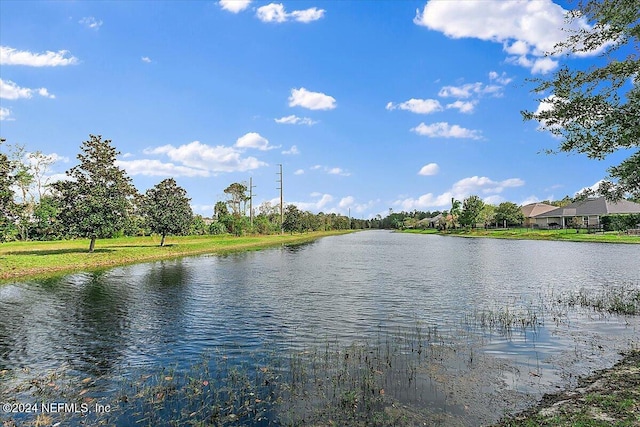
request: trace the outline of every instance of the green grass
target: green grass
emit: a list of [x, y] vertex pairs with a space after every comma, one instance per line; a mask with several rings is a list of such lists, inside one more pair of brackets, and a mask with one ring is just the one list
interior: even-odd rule
[[553, 230], [536, 230], [525, 228], [512, 228], [510, 229], [484, 230], [485, 229], [467, 230], [457, 230], [446, 232], [440, 232], [434, 229], [419, 230], [415, 229], [403, 230], [403, 232], [419, 234], [435, 234], [465, 237], [479, 237], [509, 239], [534, 240], [552, 240], [582, 242], [630, 243], [640, 244], [640, 236], [622, 234], [617, 232], [593, 233], [587, 233], [586, 230], [581, 230], [577, 234], [575, 229]]
[[132, 263], [207, 253], [224, 253], [247, 250], [253, 250], [286, 244], [298, 244], [308, 242], [324, 236], [346, 233], [350, 231], [338, 231], [316, 232], [301, 234], [269, 235], [237, 237], [228, 235], [216, 236], [179, 236], [167, 238], [166, 247], [159, 247], [160, 236], [142, 237], [129, 237], [97, 240], [94, 253], [88, 253], [89, 239], [57, 241], [46, 241], [10, 242], [0, 244], [0, 280], [46, 276], [60, 273], [130, 264]]

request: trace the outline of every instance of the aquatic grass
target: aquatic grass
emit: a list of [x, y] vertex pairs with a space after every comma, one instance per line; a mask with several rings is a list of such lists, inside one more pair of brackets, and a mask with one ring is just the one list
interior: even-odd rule
[[[382, 334], [372, 341], [355, 342], [346, 346], [337, 341], [327, 340], [304, 349], [283, 354], [275, 347], [260, 353], [252, 364], [221, 354], [203, 356], [202, 361], [184, 369], [165, 367], [121, 375], [115, 378], [87, 378], [80, 380], [69, 370], [55, 371], [39, 380], [25, 380], [20, 384], [0, 393], [0, 402], [10, 394], [25, 402], [32, 397], [111, 405], [111, 411], [101, 414], [48, 414], [52, 423], [61, 422], [72, 424], [80, 419], [93, 425], [187, 426], [208, 425], [326, 425], [328, 420], [335, 425], [414, 425], [416, 420], [427, 420], [435, 414], [434, 409], [402, 404], [407, 395], [424, 393], [423, 384], [418, 384], [421, 375], [428, 371], [425, 366], [442, 357], [438, 349], [444, 340], [431, 328], [423, 334], [418, 327], [413, 333], [398, 335]], [[37, 418], [23, 414], [12, 420], [21, 425], [35, 425]], [[417, 401], [412, 395], [408, 400]]]
[[558, 304], [565, 304], [569, 307], [576, 307], [589, 308], [596, 312], [620, 315], [635, 316], [640, 315], [640, 284], [622, 284], [618, 285], [607, 286], [599, 291], [587, 290], [583, 288], [577, 291], [573, 291], [562, 294], [556, 300]]
[[[34, 397], [72, 402], [111, 405], [111, 411], [103, 414], [46, 414], [46, 418], [29, 415], [14, 416], [6, 425], [69, 424], [155, 426], [193, 426], [248, 425], [258, 426], [341, 425], [361, 426], [464, 425], [467, 408], [457, 408], [460, 400], [456, 395], [467, 393], [499, 393], [501, 385], [486, 385], [477, 367], [493, 369], [494, 380], [513, 368], [494, 360], [483, 353], [479, 345], [486, 333], [497, 333], [509, 340], [516, 333], [535, 336], [549, 316], [560, 316], [581, 306], [579, 302], [592, 300], [595, 294], [584, 291], [569, 302], [558, 303], [569, 294], [551, 294], [534, 301], [516, 301], [504, 306], [473, 309], [461, 316], [460, 324], [450, 329], [417, 321], [414, 325], [389, 331], [380, 328], [366, 339], [346, 343], [338, 338], [325, 337], [296, 349], [294, 339], [266, 343], [248, 356], [234, 351], [227, 353], [221, 348], [188, 367], [168, 366], [130, 369], [103, 377], [79, 377], [77, 372], [63, 368], [31, 380], [28, 372], [0, 371], [0, 379], [6, 387], [0, 388], [0, 401], [8, 401], [9, 396], [16, 401], [25, 402]], [[633, 300], [635, 293], [611, 291], [618, 296]]]
[[498, 309], [475, 309], [470, 313], [464, 313], [462, 320], [462, 326], [469, 331], [478, 330], [483, 331], [494, 332], [508, 338], [512, 336], [514, 332], [522, 333], [526, 337], [526, 331], [537, 333], [539, 328], [544, 326], [544, 311], [541, 306], [513, 307], [506, 306]]

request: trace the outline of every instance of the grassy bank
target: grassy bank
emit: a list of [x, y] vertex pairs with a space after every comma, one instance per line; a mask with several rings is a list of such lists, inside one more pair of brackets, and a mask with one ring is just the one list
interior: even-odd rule
[[89, 240], [84, 240], [12, 242], [0, 244], [0, 280], [32, 277], [128, 264], [132, 263], [208, 253], [225, 253], [246, 250], [253, 250], [286, 244], [298, 244], [308, 242], [326, 236], [348, 233], [348, 230], [338, 231], [316, 232], [301, 234], [269, 235], [237, 237], [227, 235], [221, 236], [181, 236], [168, 238], [166, 247], [159, 247], [160, 236], [142, 237], [132, 237], [97, 240], [95, 253], [88, 253]]
[[621, 234], [617, 232], [593, 233], [587, 233], [586, 230], [581, 230], [577, 234], [575, 229], [553, 230], [536, 230], [524, 228], [513, 228], [507, 229], [486, 230], [482, 229], [470, 230], [458, 230], [443, 232], [433, 229], [427, 229], [423, 230], [415, 229], [402, 230], [406, 233], [423, 234], [435, 234], [451, 236], [468, 237], [479, 237], [509, 239], [534, 240], [553, 240], [583, 242], [596, 242], [640, 244], [640, 236], [629, 235]]
[[539, 404], [520, 414], [508, 417], [502, 420], [496, 427], [568, 426], [640, 426], [640, 351], [633, 351], [626, 354], [623, 360], [610, 369], [605, 369], [579, 381], [579, 385], [576, 389], [545, 395]]

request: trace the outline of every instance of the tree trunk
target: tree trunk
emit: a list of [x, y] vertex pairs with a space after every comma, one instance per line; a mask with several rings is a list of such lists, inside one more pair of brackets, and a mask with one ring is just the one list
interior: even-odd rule
[[91, 237], [90, 243], [89, 252], [92, 253], [94, 252], [96, 237]]
[[163, 232], [161, 239], [160, 246], [163, 247], [165, 243], [165, 235]]

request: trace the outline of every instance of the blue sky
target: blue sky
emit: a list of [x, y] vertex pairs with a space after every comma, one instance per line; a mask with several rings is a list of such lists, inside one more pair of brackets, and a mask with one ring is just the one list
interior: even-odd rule
[[543, 55], [566, 36], [564, 13], [573, 3], [545, 0], [523, 1], [412, 1], [241, 1], [29, 2], [0, 0], [0, 135], [12, 144], [23, 144], [31, 151], [39, 150], [58, 159], [52, 168], [52, 180], [75, 164], [80, 145], [92, 133], [111, 140], [122, 154], [118, 161], [141, 192], [170, 176], [188, 191], [195, 212], [209, 216], [229, 183], [254, 181], [255, 203], [278, 200], [278, 163], [283, 165], [285, 201], [314, 212], [334, 212], [367, 218], [393, 210], [447, 210], [452, 196], [461, 199], [475, 193], [494, 205], [506, 200], [521, 204], [547, 199], [559, 199], [593, 185], [606, 175], [606, 168], [621, 161], [625, 153], [616, 153], [602, 162], [573, 154], [546, 155], [540, 151], [557, 146], [559, 142], [532, 122], [523, 122], [520, 111], [541, 108], [526, 79], [547, 76], [563, 64], [583, 68], [603, 60], [596, 55], [547, 57]]

